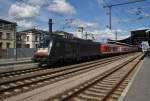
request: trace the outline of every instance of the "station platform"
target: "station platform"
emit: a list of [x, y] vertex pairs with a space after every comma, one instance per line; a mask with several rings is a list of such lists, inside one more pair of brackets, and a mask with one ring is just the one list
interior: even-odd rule
[[0, 59], [0, 66], [13, 64], [17, 63], [30, 62], [31, 62], [31, 57], [26, 57], [28, 58], [21, 58], [13, 59], [15, 58], [11, 59]]
[[31, 57], [27, 57], [29, 58], [18, 58], [17, 60], [15, 59], [0, 59], [0, 73], [10, 72], [18, 70], [23, 70], [27, 69], [36, 68], [38, 67], [38, 63], [34, 63], [31, 59]]
[[120, 101], [150, 101], [150, 54], [148, 57], [148, 55], [144, 58], [143, 62], [138, 70], [131, 81], [130, 80], [129, 84], [123, 93], [119, 100]]

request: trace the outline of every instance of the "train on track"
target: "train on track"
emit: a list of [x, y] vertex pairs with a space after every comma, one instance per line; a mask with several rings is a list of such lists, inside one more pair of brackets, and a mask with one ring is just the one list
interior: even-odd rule
[[138, 47], [134, 46], [127, 45], [111, 44], [102, 43], [98, 42], [94, 42], [90, 40], [86, 40], [78, 38], [73, 37], [73, 35], [69, 33], [63, 32], [59, 31], [61, 32], [54, 32], [58, 34], [51, 34], [45, 37], [40, 43], [39, 47], [35, 53], [34, 54], [33, 59], [34, 61], [39, 63], [39, 65], [47, 64], [51, 64], [68, 61], [79, 61], [84, 59], [88, 59], [100, 57], [104, 56], [121, 54], [125, 53], [134, 52], [138, 51]]

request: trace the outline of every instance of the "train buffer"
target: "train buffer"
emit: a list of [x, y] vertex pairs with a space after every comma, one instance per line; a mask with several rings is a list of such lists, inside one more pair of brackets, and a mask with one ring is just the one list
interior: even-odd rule
[[150, 101], [150, 55], [146, 54], [148, 55], [144, 58], [142, 65], [141, 63], [140, 69], [139, 67], [138, 69], [131, 81], [129, 83], [128, 87], [125, 89], [120, 98], [119, 101]]

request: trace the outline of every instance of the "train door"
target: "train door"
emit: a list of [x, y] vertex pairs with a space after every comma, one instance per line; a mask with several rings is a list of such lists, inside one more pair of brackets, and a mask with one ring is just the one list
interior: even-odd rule
[[60, 40], [58, 40], [60, 41], [56, 40], [53, 42], [54, 44], [52, 51], [52, 54], [51, 55], [55, 61], [57, 61], [63, 59], [64, 55], [64, 42]]
[[81, 55], [81, 46], [82, 48], [81, 43], [78, 42], [77, 44], [78, 50], [78, 59], [80, 59]]
[[66, 41], [65, 46], [65, 58], [70, 59], [72, 59], [74, 54], [73, 53], [74, 49], [74, 45], [73, 42], [69, 41]]
[[77, 42], [74, 42], [72, 43], [73, 47], [73, 54], [72, 52], [73, 56], [73, 59], [77, 59], [79, 53], [78, 52], [78, 46]]

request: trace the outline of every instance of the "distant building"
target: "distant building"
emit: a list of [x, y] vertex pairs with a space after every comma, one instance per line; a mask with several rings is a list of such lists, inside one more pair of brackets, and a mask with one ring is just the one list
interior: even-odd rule
[[16, 23], [11, 22], [4, 20], [0, 19], [0, 49], [14, 48], [15, 47], [16, 33], [15, 35], [16, 31]]
[[34, 28], [32, 29], [25, 30], [23, 31], [17, 32], [17, 48], [37, 48], [39, 44], [39, 43], [44, 37], [44, 36], [49, 34], [49, 32], [47, 31], [39, 30]]
[[137, 30], [131, 31], [131, 38], [132, 44], [137, 45], [142, 45], [140, 44], [144, 41], [148, 41], [149, 45], [150, 43], [150, 34], [149, 36], [150, 33], [147, 33], [148, 29], [139, 29], [141, 30]]

